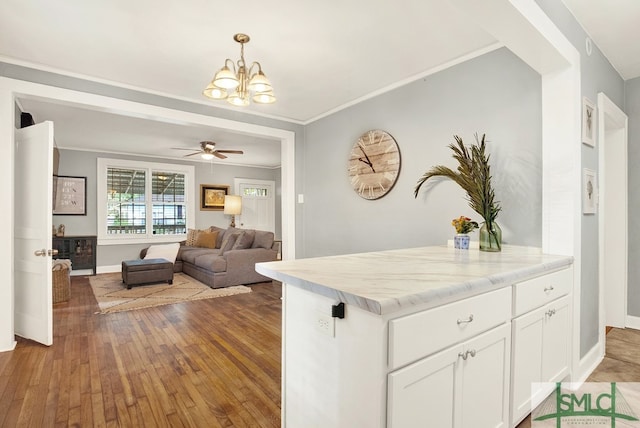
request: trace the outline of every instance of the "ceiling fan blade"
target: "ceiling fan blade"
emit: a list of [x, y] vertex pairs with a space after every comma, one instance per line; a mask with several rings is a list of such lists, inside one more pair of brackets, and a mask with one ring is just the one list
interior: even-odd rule
[[187, 150], [192, 151], [196, 149], [191, 148], [179, 148], [175, 147], [170, 149], [175, 150]]
[[201, 154], [203, 152], [199, 151], [197, 152], [196, 152], [182, 156], [184, 157], [188, 157]]
[[243, 151], [239, 150], [216, 150], [216, 152], [221, 153], [239, 154], [243, 154]]
[[212, 154], [217, 157], [221, 159], [225, 159], [228, 157], [226, 156], [225, 156], [219, 153], [219, 151], [214, 151]]

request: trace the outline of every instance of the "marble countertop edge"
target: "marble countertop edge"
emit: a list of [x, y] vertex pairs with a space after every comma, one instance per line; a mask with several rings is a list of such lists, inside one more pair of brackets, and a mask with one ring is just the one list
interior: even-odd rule
[[[427, 309], [502, 288], [527, 279], [568, 267], [574, 262], [571, 256], [557, 256], [541, 254], [541, 261], [530, 265], [511, 268], [492, 274], [461, 279], [454, 277], [444, 282], [444, 286], [435, 286], [425, 283], [424, 289], [410, 289], [421, 285], [418, 279], [405, 291], [394, 289], [389, 291], [384, 289], [384, 284], [393, 280], [393, 275], [380, 281], [369, 293], [342, 286], [339, 276], [325, 276], [322, 281], [316, 278], [312, 271], [284, 269], [278, 270], [278, 262], [258, 263], [255, 271], [287, 284], [296, 286], [322, 296], [357, 307], [378, 315], [388, 315], [409, 307], [420, 306]], [[314, 259], [299, 259], [302, 263]], [[335, 260], [335, 256], [331, 256], [326, 260]], [[404, 279], [398, 278], [398, 283]]]

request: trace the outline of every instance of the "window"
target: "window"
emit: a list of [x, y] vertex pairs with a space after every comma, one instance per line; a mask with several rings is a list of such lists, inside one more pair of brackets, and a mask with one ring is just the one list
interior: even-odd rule
[[268, 193], [268, 189], [266, 188], [249, 187], [245, 187], [241, 190], [243, 190], [243, 195], [249, 197], [265, 197], [269, 196]]
[[193, 166], [164, 164], [98, 158], [98, 228], [99, 244], [136, 243], [156, 240], [169, 241], [178, 241], [184, 239], [188, 225], [194, 221], [194, 209], [191, 195], [193, 195], [194, 170]]

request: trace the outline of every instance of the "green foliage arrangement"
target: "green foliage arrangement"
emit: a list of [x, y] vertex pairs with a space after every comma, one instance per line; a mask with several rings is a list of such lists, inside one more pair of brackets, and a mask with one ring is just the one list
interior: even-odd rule
[[495, 193], [491, 183], [491, 174], [489, 162], [490, 157], [486, 152], [485, 134], [480, 138], [475, 134], [476, 143], [467, 148], [461, 137], [454, 135], [455, 143], [449, 145], [453, 152], [453, 156], [459, 163], [457, 171], [442, 165], [435, 166], [426, 172], [418, 181], [414, 191], [414, 196], [417, 197], [423, 184], [432, 177], [439, 176], [449, 178], [458, 184], [466, 193], [469, 206], [482, 217], [490, 233], [494, 233], [494, 223], [501, 208], [499, 204], [495, 199]]

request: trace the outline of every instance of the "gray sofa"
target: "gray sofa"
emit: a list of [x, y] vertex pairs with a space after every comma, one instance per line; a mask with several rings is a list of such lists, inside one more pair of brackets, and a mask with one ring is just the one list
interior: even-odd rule
[[[270, 278], [258, 274], [255, 270], [255, 263], [273, 261], [277, 259], [277, 250], [274, 244], [274, 236], [272, 232], [247, 229], [228, 228], [224, 229], [213, 226], [205, 231], [219, 231], [214, 248], [205, 248], [197, 246], [189, 240], [182, 242], [174, 264], [174, 272], [182, 272], [206, 284], [212, 288], [217, 288], [262, 282], [271, 282]], [[141, 253], [141, 259], [146, 255], [146, 248]]]

